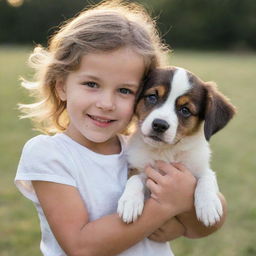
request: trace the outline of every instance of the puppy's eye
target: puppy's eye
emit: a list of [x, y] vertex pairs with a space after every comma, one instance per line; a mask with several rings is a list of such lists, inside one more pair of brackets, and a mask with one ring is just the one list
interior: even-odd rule
[[186, 118], [189, 118], [187, 117], [191, 116], [192, 113], [190, 111], [187, 107], [182, 107], [179, 111], [182, 116]]
[[157, 94], [149, 94], [151, 95], [147, 95], [144, 97], [146, 102], [149, 104], [153, 105], [157, 103], [158, 99], [158, 98]]

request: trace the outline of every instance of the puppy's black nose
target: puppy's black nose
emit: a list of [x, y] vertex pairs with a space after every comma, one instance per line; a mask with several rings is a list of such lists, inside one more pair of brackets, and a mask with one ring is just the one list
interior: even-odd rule
[[155, 132], [162, 133], [166, 131], [169, 127], [169, 125], [165, 120], [159, 119], [155, 119], [152, 123], [152, 128]]

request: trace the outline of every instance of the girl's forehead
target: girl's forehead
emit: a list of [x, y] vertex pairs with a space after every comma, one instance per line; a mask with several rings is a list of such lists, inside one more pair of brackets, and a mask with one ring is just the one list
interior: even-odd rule
[[121, 48], [113, 51], [101, 52], [95, 52], [86, 54], [82, 56], [79, 68], [76, 72], [79, 75], [104, 76], [117, 76], [125, 78], [123, 79], [140, 80], [144, 73], [145, 69], [145, 65], [144, 56], [140, 55], [133, 50], [129, 48], [125, 47], [126, 48]]
[[116, 49], [108, 51], [97, 51], [89, 52], [83, 55], [82, 56], [82, 60], [96, 59], [100, 59], [102, 60], [107, 59], [108, 61], [110, 60], [121, 61], [125, 60], [127, 61], [131, 59], [132, 59], [132, 61], [136, 60], [135, 61], [140, 59], [141, 61], [144, 60], [144, 56], [143, 55], [138, 53], [133, 47], [129, 46], [123, 46], [125, 47], [120, 47]]

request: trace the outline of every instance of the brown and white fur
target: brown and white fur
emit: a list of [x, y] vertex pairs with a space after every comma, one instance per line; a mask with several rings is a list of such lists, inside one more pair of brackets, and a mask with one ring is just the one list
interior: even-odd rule
[[197, 184], [194, 197], [195, 208], [198, 219], [202, 221], [206, 226], [212, 225], [219, 221], [223, 213], [222, 206], [218, 196], [218, 186], [215, 174], [210, 167], [210, 157], [211, 153], [208, 142], [211, 136], [224, 127], [233, 116], [235, 112], [235, 108], [224, 95], [219, 92], [215, 84], [211, 82], [204, 82], [190, 72], [184, 69], [176, 67], [163, 68], [152, 71], [139, 98], [136, 110], [136, 115], [138, 119], [138, 125], [137, 130], [131, 137], [128, 144], [127, 155], [130, 168], [137, 169], [139, 174], [133, 176], [128, 179], [125, 190], [118, 203], [118, 212], [123, 221], [128, 223], [134, 221], [141, 215], [144, 205], [145, 183], [146, 178], [143, 172], [146, 165], [150, 164], [154, 165], [155, 160], [162, 160], [170, 163], [175, 162], [181, 162], [190, 170], [197, 180]]

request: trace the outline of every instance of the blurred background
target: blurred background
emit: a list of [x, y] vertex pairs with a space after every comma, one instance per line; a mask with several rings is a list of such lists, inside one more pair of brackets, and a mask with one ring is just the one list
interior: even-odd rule
[[[210, 142], [212, 149], [212, 167], [216, 171], [220, 187], [228, 202], [229, 211], [227, 220], [223, 228], [209, 237], [195, 240], [180, 238], [171, 243], [176, 256], [251, 256], [256, 255], [256, 201], [254, 197], [256, 193], [255, 182], [256, 160], [255, 156], [256, 148], [255, 130], [256, 126], [255, 100], [256, 90], [255, 76], [256, 72], [256, 0], [142, 0], [138, 2], [143, 4], [156, 19], [160, 32], [166, 43], [170, 45], [173, 51], [170, 55], [170, 64], [184, 67], [198, 75], [204, 80], [214, 80], [218, 85], [220, 90], [231, 99], [232, 103], [237, 107], [238, 113], [227, 127], [212, 137]], [[89, 0], [0, 0], [0, 157], [0, 256], [36, 256], [41, 255], [39, 250], [40, 232], [36, 211], [31, 202], [21, 196], [13, 184], [16, 169], [23, 145], [30, 138], [38, 133], [32, 130], [32, 126], [29, 120], [18, 120], [17, 102], [27, 103], [32, 101], [20, 86], [19, 77], [31, 78], [33, 74], [32, 70], [28, 68], [26, 62], [30, 52], [36, 44], [47, 45], [47, 40], [60, 24], [91, 4], [100, 2]]]
[[[158, 17], [158, 25], [164, 38], [174, 49], [179, 48], [199, 49], [246, 50], [256, 50], [256, 0], [211, 0], [213, 1], [201, 0], [141, 0], [140, 2], [145, 5], [152, 15]], [[18, 44], [45, 43], [56, 27], [60, 23], [76, 14], [79, 11], [87, 6], [85, 5], [100, 2], [95, 0], [86, 1], [84, 0], [47, 0], [0, 0], [0, 43], [9, 44]]]

